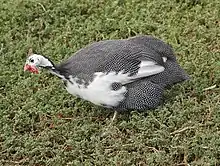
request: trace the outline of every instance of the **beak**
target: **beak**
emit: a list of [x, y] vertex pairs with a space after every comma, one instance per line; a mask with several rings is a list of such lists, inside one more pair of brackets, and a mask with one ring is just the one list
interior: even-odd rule
[[39, 72], [37, 67], [26, 64], [25, 63], [24, 70], [25, 71], [29, 71], [35, 74], [38, 74]]

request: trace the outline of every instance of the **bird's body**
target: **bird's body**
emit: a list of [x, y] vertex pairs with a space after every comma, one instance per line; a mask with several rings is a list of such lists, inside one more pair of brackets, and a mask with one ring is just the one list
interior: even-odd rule
[[67, 91], [71, 94], [101, 106], [117, 110], [140, 109], [144, 109], [155, 108], [160, 105], [162, 99], [164, 88], [174, 84], [185, 80], [189, 78], [182, 68], [178, 64], [171, 47], [160, 40], [149, 36], [140, 36], [132, 38], [119, 40], [107, 40], [94, 43], [80, 50], [68, 59], [60, 64], [55, 66], [52, 62], [45, 65], [47, 59], [41, 60], [44, 62], [44, 66], [39, 65], [37, 66], [49, 69], [54, 74], [61, 78], [65, 83]]

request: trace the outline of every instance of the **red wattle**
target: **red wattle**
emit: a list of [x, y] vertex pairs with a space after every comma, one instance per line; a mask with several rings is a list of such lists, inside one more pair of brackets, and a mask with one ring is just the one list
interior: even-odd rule
[[28, 71], [27, 70], [35, 74], [38, 74], [39, 73], [37, 68], [34, 66], [33, 66], [26, 64], [24, 67], [24, 71]]

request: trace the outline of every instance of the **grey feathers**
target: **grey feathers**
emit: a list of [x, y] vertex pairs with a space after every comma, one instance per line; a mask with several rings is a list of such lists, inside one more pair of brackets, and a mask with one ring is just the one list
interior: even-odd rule
[[153, 61], [163, 66], [162, 56], [155, 50], [140, 44], [132, 40], [122, 39], [124, 40], [107, 40], [94, 43], [82, 49], [77, 52], [71, 57], [66, 61], [62, 63], [57, 67], [62, 73], [62, 74], [75, 76], [81, 73], [84, 73], [88, 75], [88, 77], [92, 77], [94, 72], [107, 72], [114, 71], [118, 72], [122, 70], [131, 74], [131, 75], [137, 73], [139, 68], [139, 64], [143, 61]]
[[[165, 87], [170, 86], [176, 83], [189, 79], [189, 77], [179, 65], [171, 47], [160, 40], [150, 36], [141, 36], [120, 40], [107, 40], [94, 43], [80, 50], [67, 60], [56, 67], [57, 71], [67, 79], [72, 78], [76, 78], [82, 82], [83, 82], [87, 89], [75, 90], [74, 87], [69, 87], [68, 91], [73, 94], [80, 93], [80, 97], [99, 105], [105, 105], [112, 108], [120, 110], [135, 109], [144, 109], [155, 108], [160, 105]], [[95, 77], [95, 73], [99, 73], [99, 77]], [[97, 93], [94, 97], [89, 93]], [[108, 102], [105, 103], [104, 97]], [[119, 101], [114, 101], [114, 98]], [[93, 99], [97, 97], [97, 100]], [[95, 87], [97, 85], [100, 87]]]

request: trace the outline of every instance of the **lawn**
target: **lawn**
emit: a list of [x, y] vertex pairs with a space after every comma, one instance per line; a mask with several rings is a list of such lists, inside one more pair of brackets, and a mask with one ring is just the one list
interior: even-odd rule
[[[220, 89], [219, 85], [220, 67], [217, 63], [220, 59], [220, 0], [126, 0], [18, 0], [0, 0], [0, 133], [0, 165], [10, 166], [17, 165], [43, 166], [80, 165], [108, 165], [173, 166], [196, 165], [209, 166], [220, 165]], [[45, 71], [36, 76], [22, 70], [25, 62], [28, 49], [32, 47], [37, 53], [50, 57], [55, 63], [59, 63], [81, 48], [92, 42], [107, 39], [117, 39], [130, 37], [141, 34], [149, 34], [161, 39], [174, 47], [178, 61], [191, 77], [190, 81], [176, 85], [166, 91], [164, 104], [155, 110], [147, 110], [143, 112], [132, 111], [127, 113], [120, 114], [113, 125], [109, 126], [113, 113], [76, 98], [68, 94], [60, 80]]]

